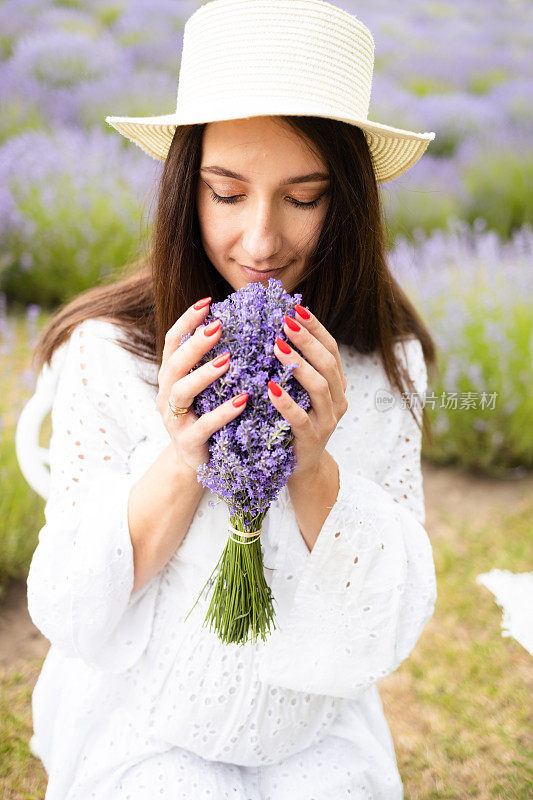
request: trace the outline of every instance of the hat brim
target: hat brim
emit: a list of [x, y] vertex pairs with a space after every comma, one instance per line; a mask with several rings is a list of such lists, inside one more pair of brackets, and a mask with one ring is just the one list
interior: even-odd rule
[[[421, 157], [429, 144], [435, 137], [435, 132], [416, 132], [395, 127], [365, 119], [332, 116], [320, 114], [329, 118], [348, 123], [361, 128], [365, 134], [373, 162], [377, 183], [383, 183], [398, 177], [408, 171]], [[132, 142], [153, 158], [159, 160], [165, 160], [177, 126], [191, 125], [224, 120], [185, 120], [174, 113], [164, 115], [139, 117], [107, 116], [105, 121]], [[271, 110], [265, 116], [276, 115]], [[311, 113], [307, 116], [315, 116]]]

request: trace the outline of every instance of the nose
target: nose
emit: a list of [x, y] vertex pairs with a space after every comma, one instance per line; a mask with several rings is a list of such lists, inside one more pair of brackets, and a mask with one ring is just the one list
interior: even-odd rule
[[242, 245], [252, 262], [249, 266], [259, 265], [264, 261], [270, 259], [282, 250], [283, 243], [282, 222], [279, 215], [267, 201], [260, 201], [250, 205], [245, 218], [245, 226], [242, 237]]

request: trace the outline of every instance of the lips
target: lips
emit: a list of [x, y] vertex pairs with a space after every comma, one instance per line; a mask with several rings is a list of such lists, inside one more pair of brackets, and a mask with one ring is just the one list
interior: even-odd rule
[[276, 275], [282, 271], [285, 267], [278, 268], [274, 270], [256, 270], [247, 266], [239, 264], [242, 271], [249, 277], [264, 279], [272, 277]]
[[255, 272], [262, 273], [274, 272], [278, 271], [284, 267], [266, 270], [258, 270], [250, 267], [246, 265], [239, 265], [246, 269], [248, 269]]

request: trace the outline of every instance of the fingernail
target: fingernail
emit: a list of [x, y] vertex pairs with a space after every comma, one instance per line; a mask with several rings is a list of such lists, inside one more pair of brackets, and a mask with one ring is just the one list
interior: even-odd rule
[[299, 313], [302, 318], [306, 320], [310, 319], [310, 314], [305, 308], [298, 304], [294, 306], [294, 309]]
[[301, 330], [301, 326], [291, 317], [285, 314], [284, 319], [288, 327], [293, 331], [297, 332]]
[[268, 383], [269, 388], [276, 397], [280, 397], [282, 394], [282, 389], [274, 381], [270, 380]]
[[212, 299], [212, 297], [208, 297], [201, 299], [194, 304], [194, 309], [199, 310], [200, 310], [209, 304], [209, 303]]
[[204, 335], [209, 336], [214, 334], [218, 329], [220, 325], [220, 320], [215, 320], [215, 321], [204, 327]]
[[239, 395], [232, 400], [232, 404], [236, 407], [240, 407], [241, 406], [247, 401], [248, 397], [248, 393], [244, 393]]
[[287, 343], [278, 336], [277, 338], [276, 336], [276, 343], [279, 348], [282, 352], [286, 354], [290, 354], [292, 349]]
[[215, 367], [219, 367], [225, 365], [229, 359], [230, 355], [230, 353], [228, 352], [221, 355], [215, 359], [212, 362]]

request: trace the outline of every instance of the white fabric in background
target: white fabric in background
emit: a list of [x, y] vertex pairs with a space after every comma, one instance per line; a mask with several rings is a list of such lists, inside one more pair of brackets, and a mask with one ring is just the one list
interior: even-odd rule
[[494, 594], [498, 605], [503, 608], [502, 631], [502, 637], [513, 637], [533, 656], [533, 572], [520, 573], [516, 574], [508, 570], [493, 569], [487, 573], [482, 573], [476, 577], [476, 583], [483, 585]]

